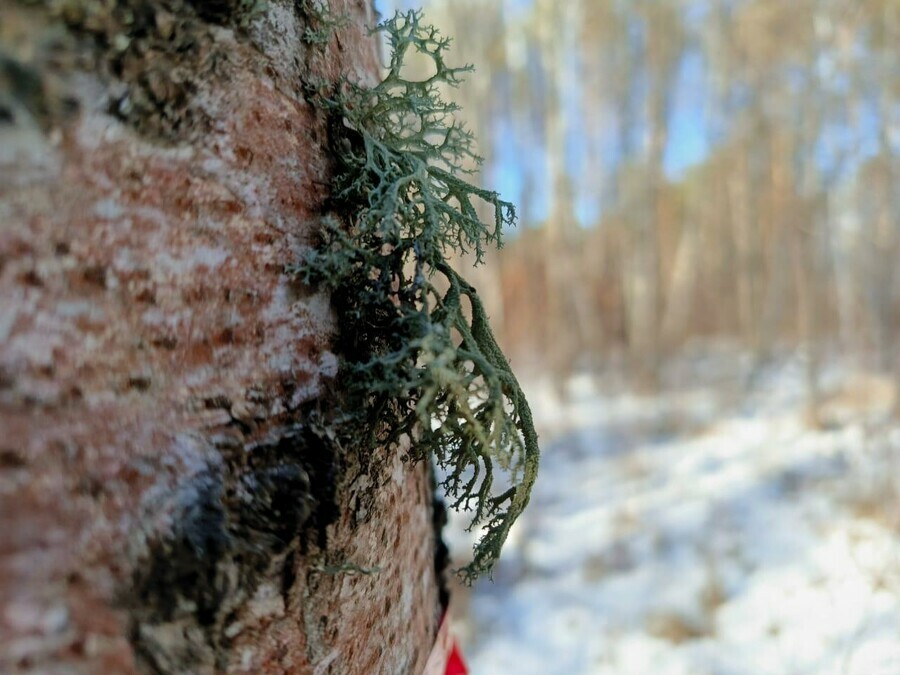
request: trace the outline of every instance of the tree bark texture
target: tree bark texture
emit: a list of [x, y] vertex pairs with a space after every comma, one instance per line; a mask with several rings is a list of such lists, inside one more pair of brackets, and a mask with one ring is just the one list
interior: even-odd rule
[[377, 45], [363, 27], [374, 22], [373, 9], [364, 0], [331, 0], [330, 13], [351, 19], [323, 46], [303, 37], [318, 28], [308, 2], [190, 2], [186, 0], [18, 1], [0, 3], [0, 673], [419, 673], [436, 634], [440, 608], [432, 491], [426, 469], [389, 456], [349, 457], [306, 414], [334, 379], [338, 361], [328, 346], [335, 327], [327, 296], [301, 285], [286, 271], [316, 234], [333, 170], [326, 122], [304, 95], [305, 85], [342, 76], [373, 81], [378, 69]]

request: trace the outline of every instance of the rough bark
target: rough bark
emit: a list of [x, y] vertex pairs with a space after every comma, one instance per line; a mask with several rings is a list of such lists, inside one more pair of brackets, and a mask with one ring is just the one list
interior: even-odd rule
[[328, 350], [334, 327], [327, 296], [299, 285], [285, 270], [314, 236], [328, 192], [331, 164], [327, 124], [304, 96], [304, 83], [340, 77], [373, 78], [377, 70], [376, 46], [362, 27], [375, 19], [363, 0], [331, 0], [331, 13], [352, 19], [325, 46], [301, 39], [307, 27], [318, 29], [307, 2], [273, 1], [257, 16], [252, 3], [120, 0], [103, 3], [6, 2], [0, 9], [0, 673], [244, 672], [301, 673], [420, 672], [436, 633], [440, 605], [431, 488], [425, 468], [389, 456], [349, 457], [307, 415], [336, 374], [337, 358]]

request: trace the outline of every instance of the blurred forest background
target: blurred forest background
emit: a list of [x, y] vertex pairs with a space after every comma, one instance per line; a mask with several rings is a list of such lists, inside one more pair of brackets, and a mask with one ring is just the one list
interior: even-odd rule
[[[715, 675], [801, 674], [895, 675], [900, 666], [900, 252], [900, 0], [423, 0], [426, 21], [453, 39], [453, 62], [475, 64], [476, 70], [452, 96], [486, 158], [479, 180], [519, 206], [520, 224], [483, 266], [463, 271], [482, 293], [500, 340], [529, 394], [542, 443], [542, 467], [529, 508], [516, 524], [491, 583], [454, 591], [456, 628], [475, 672]], [[453, 515], [446, 535], [456, 556], [470, 544]], [[382, 14], [420, 4], [383, 0]]]
[[[476, 73], [454, 94], [485, 158], [481, 181], [519, 206], [520, 223], [502, 251], [474, 274], [504, 345], [519, 368], [535, 368], [560, 378], [614, 359], [647, 386], [657, 385], [666, 359], [691, 342], [726, 340], [743, 348], [760, 367], [781, 350], [800, 348], [805, 355], [807, 392], [815, 402], [821, 363], [837, 350], [863, 365], [900, 378], [900, 268], [900, 196], [898, 192], [900, 129], [900, 4], [897, 0], [504, 0], [431, 0], [425, 3], [426, 18], [454, 40], [455, 61], [476, 64]], [[421, 5], [386, 1], [378, 7], [384, 13]]]

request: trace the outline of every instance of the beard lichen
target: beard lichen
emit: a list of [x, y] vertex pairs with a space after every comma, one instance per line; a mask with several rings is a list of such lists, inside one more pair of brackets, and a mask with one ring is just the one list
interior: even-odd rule
[[[449, 68], [444, 59], [450, 41], [422, 22], [420, 12], [397, 13], [374, 29], [385, 33], [391, 54], [385, 78], [371, 89], [346, 80], [328, 94], [319, 89], [315, 97], [331, 117], [339, 163], [332, 208], [338, 217], [325, 218], [319, 243], [296, 268], [305, 283], [330, 289], [341, 329], [337, 347], [343, 356], [339, 410], [335, 416], [338, 433], [360, 452], [371, 453], [383, 448], [405, 452], [410, 460], [427, 460], [432, 453], [444, 476], [442, 483], [452, 507], [471, 512], [470, 528], [484, 528], [470, 564], [459, 571], [466, 581], [492, 569], [513, 524], [526, 506], [538, 471], [539, 450], [528, 402], [492, 332], [485, 309], [475, 289], [451, 267], [448, 258], [456, 252], [473, 254], [479, 264], [488, 245], [501, 246], [503, 229], [515, 223], [515, 208], [494, 192], [474, 186], [465, 179], [482, 160], [475, 154], [473, 136], [453, 118], [458, 106], [441, 98], [442, 85], [457, 86], [471, 66]], [[411, 52], [430, 61], [433, 73], [423, 79], [407, 79], [403, 69]], [[479, 204], [492, 213], [486, 224], [478, 214]]]
[[297, 11], [306, 22], [301, 38], [304, 43], [323, 47], [329, 43], [336, 31], [348, 25], [350, 21], [348, 14], [335, 15], [331, 13], [329, 3], [325, 0], [296, 0]]

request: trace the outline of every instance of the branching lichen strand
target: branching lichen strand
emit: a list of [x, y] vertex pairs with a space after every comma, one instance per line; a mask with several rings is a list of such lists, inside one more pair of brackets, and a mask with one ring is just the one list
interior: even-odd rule
[[[319, 92], [321, 103], [341, 122], [335, 125], [343, 137], [335, 202], [345, 221], [325, 220], [320, 246], [310, 252], [298, 269], [307, 283], [323, 285], [332, 291], [342, 326], [344, 395], [343, 431], [369, 452], [380, 446], [395, 448], [408, 441], [410, 459], [427, 459], [431, 452], [445, 473], [444, 486], [453, 508], [472, 512], [470, 527], [485, 526], [471, 563], [460, 572], [469, 580], [492, 569], [511, 527], [526, 505], [537, 473], [539, 450], [527, 401], [490, 328], [485, 309], [474, 288], [451, 267], [447, 258], [455, 252], [471, 253], [481, 263], [487, 246], [501, 246], [503, 229], [515, 223], [515, 208], [494, 192], [478, 188], [464, 179], [480, 161], [471, 134], [452, 117], [458, 106], [442, 100], [440, 85], [456, 86], [471, 67], [451, 68], [443, 60], [449, 41], [421, 22], [419, 12], [399, 13], [376, 28], [385, 33], [392, 53], [385, 78], [371, 90], [347, 81], [329, 96]], [[411, 50], [430, 58], [435, 72], [424, 80], [409, 80], [404, 73], [405, 60]], [[498, 495], [494, 480], [499, 469], [509, 477], [510, 485]], [[487, 203], [494, 216], [486, 225], [478, 214], [477, 204]]]
[[307, 24], [304, 28], [301, 39], [309, 45], [323, 47], [329, 43], [335, 31], [349, 24], [349, 16], [345, 14], [337, 15], [330, 14], [328, 0], [297, 0], [296, 5], [301, 16], [306, 19]]

